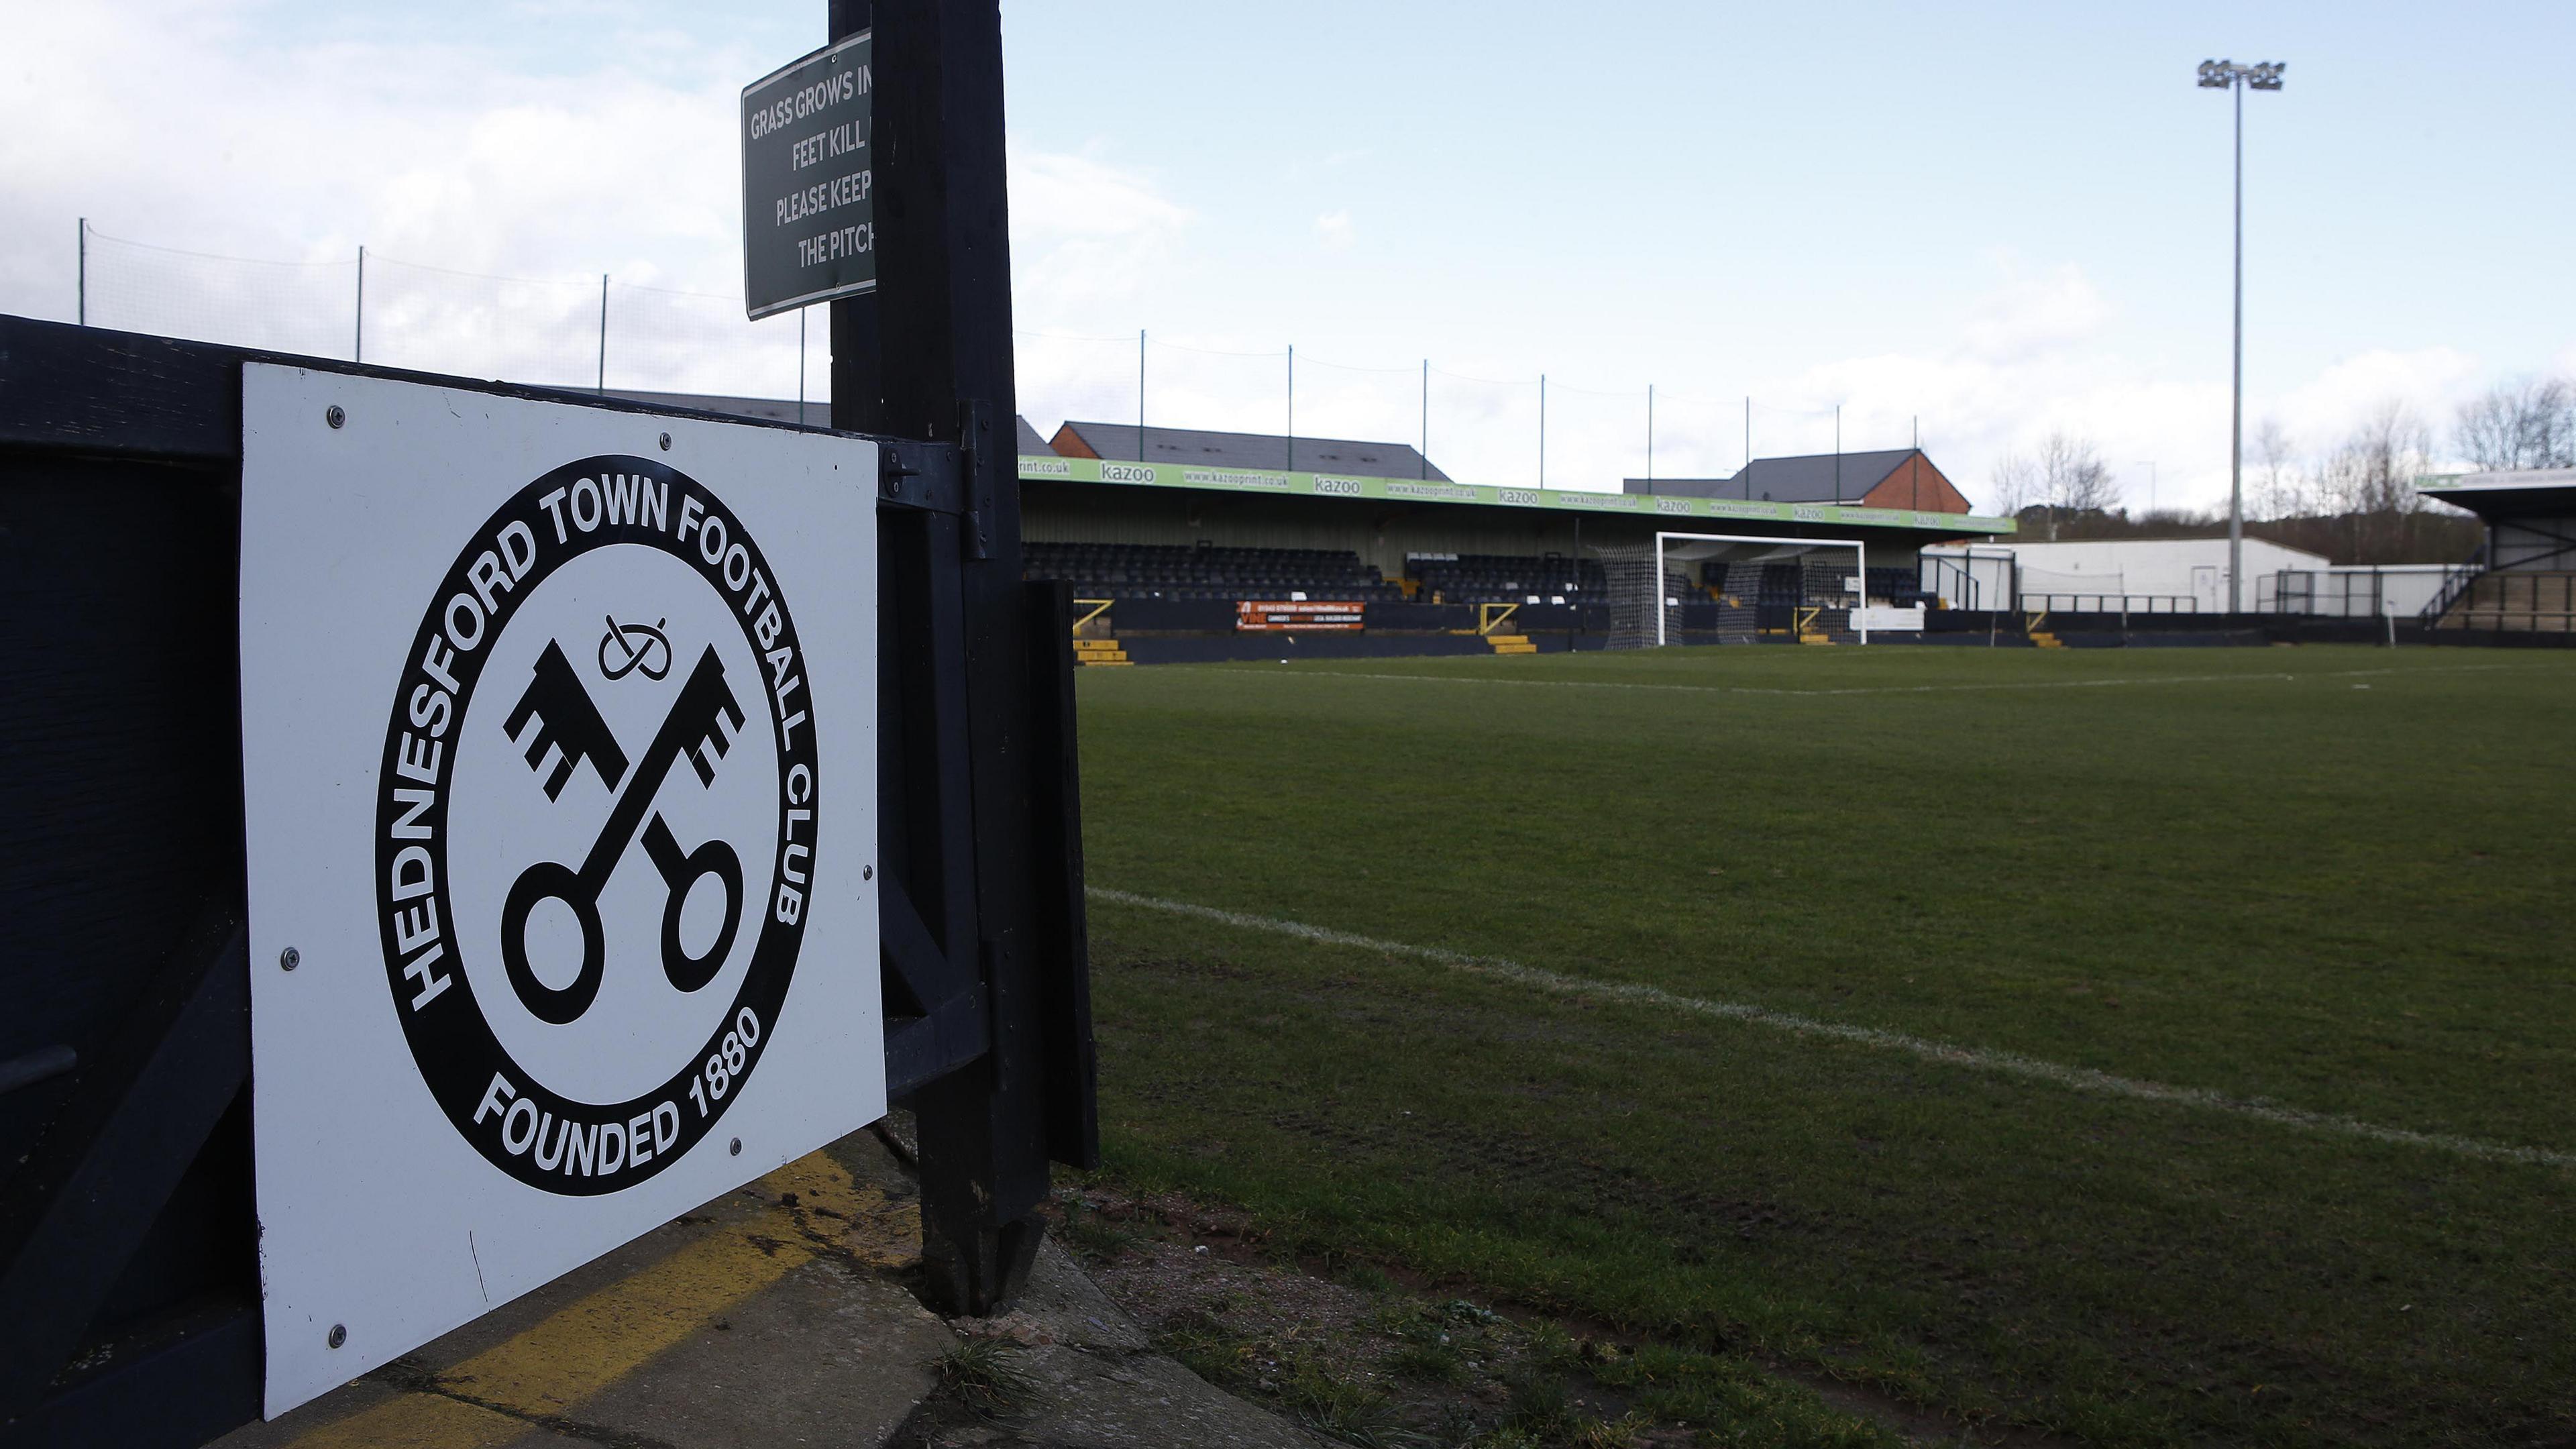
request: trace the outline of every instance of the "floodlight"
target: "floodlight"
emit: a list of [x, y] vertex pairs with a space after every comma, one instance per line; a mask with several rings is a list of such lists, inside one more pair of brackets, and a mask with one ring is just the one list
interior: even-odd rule
[[2243, 90], [2281, 91], [2286, 62], [2262, 62], [2242, 67], [2229, 60], [2203, 61], [2198, 69], [2199, 87], [2235, 91], [2235, 218], [2234, 355], [2231, 442], [2231, 490], [2229, 514], [2229, 613], [2238, 612], [2241, 606], [2242, 544], [2243, 162]]

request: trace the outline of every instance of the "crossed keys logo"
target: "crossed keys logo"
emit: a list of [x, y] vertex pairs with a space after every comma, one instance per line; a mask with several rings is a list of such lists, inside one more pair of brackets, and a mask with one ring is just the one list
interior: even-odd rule
[[[607, 819], [578, 869], [543, 860], [520, 873], [507, 896], [501, 923], [502, 960], [513, 988], [529, 1011], [551, 1024], [569, 1024], [587, 1012], [603, 980], [605, 944], [597, 897], [638, 836], [668, 889], [659, 936], [663, 970], [675, 989], [694, 993], [713, 979], [734, 943], [744, 902], [740, 859], [730, 843], [714, 838], [684, 852], [661, 813], [644, 818], [673, 764], [685, 757], [704, 786], [712, 786], [718, 765], [745, 719], [714, 646], [706, 647], [655, 735], [633, 766], [558, 643], [550, 640], [534, 666], [532, 679], [502, 726], [534, 771], [544, 771], [550, 752], [555, 763], [542, 782], [548, 800], [558, 800], [577, 766], [587, 763], [614, 797]], [[532, 970], [526, 949], [530, 915], [540, 903], [552, 899], [569, 906], [583, 940], [579, 971], [569, 986], [549, 987]], [[720, 881], [725, 899], [721, 927], [708, 950], [692, 955], [680, 940], [683, 909], [694, 885], [711, 874]]]
[[[376, 778], [375, 901], [388, 993], [421, 1078], [458, 1134], [493, 1168], [540, 1191], [573, 1197], [619, 1192], [686, 1158], [735, 1104], [787, 1027], [791, 988], [821, 877], [824, 763], [803, 647], [782, 579], [743, 520], [714, 490], [656, 458], [604, 453], [555, 466], [511, 495], [463, 540], [403, 654]], [[650, 974], [656, 904], [662, 986]], [[619, 976], [607, 982], [613, 932]], [[603, 614], [610, 599], [637, 613]]]

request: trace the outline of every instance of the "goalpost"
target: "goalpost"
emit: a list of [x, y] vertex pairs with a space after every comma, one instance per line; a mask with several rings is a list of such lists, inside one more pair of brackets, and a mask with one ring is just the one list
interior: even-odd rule
[[[1680, 600], [1671, 570], [1674, 563], [1707, 562], [1743, 546], [1757, 546], [1764, 551], [1746, 559], [1726, 560], [1730, 572], [1740, 566], [1763, 567], [1762, 582], [1768, 587], [1775, 572], [1791, 572], [1796, 603], [1791, 607], [1847, 607], [1860, 644], [1868, 643], [1866, 544], [1857, 538], [1814, 538], [1658, 531], [1652, 548], [1601, 549], [1609, 579], [1613, 614], [1612, 647], [1665, 646], [1675, 633]], [[1850, 574], [1841, 574], [1838, 560], [1813, 558], [1816, 550], [1849, 550], [1853, 563]], [[1741, 603], [1744, 593], [1725, 596], [1750, 620], [1760, 605]]]

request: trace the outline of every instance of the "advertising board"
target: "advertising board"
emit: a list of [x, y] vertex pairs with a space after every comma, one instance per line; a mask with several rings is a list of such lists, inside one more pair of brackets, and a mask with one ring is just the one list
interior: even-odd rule
[[1325, 631], [1358, 632], [1363, 628], [1364, 605], [1352, 602], [1288, 601], [1239, 601], [1237, 605], [1237, 631], [1271, 632], [1290, 631]]
[[876, 889], [876, 445], [861, 439], [627, 412], [270, 364], [244, 365], [240, 574], [241, 700], [251, 982], [254, 1159], [269, 1415], [285, 1411], [881, 1115], [885, 1100]]

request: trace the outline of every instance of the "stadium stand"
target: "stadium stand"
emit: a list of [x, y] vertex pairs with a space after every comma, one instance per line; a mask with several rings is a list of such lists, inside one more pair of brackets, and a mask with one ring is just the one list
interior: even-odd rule
[[1098, 599], [1285, 600], [1299, 593], [1312, 602], [1392, 602], [1404, 598], [1402, 586], [1384, 580], [1378, 569], [1363, 564], [1354, 551], [1336, 550], [1030, 541], [1025, 547], [1025, 577], [1068, 579], [1078, 597]]
[[[1820, 580], [1806, 561], [1792, 559], [1735, 563], [1713, 560], [1702, 565], [1701, 584], [1710, 594], [1755, 607], [1791, 606], [1841, 594], [1838, 580]], [[1871, 567], [1866, 572], [1866, 592], [1871, 599], [1899, 608], [1934, 602], [1922, 588], [1916, 570]]]
[[2469, 566], [2461, 570], [2422, 615], [2439, 633], [2576, 636], [2576, 468], [2473, 473], [2418, 486], [2426, 496], [2473, 511], [2486, 526], [2486, 540]]
[[1417, 584], [1416, 598], [1425, 602], [1464, 604], [1564, 601], [1584, 597], [1599, 598], [1606, 587], [1606, 574], [1598, 561], [1576, 561], [1561, 555], [1527, 556], [1476, 554], [1450, 555], [1415, 555], [1407, 557], [1406, 572]]

